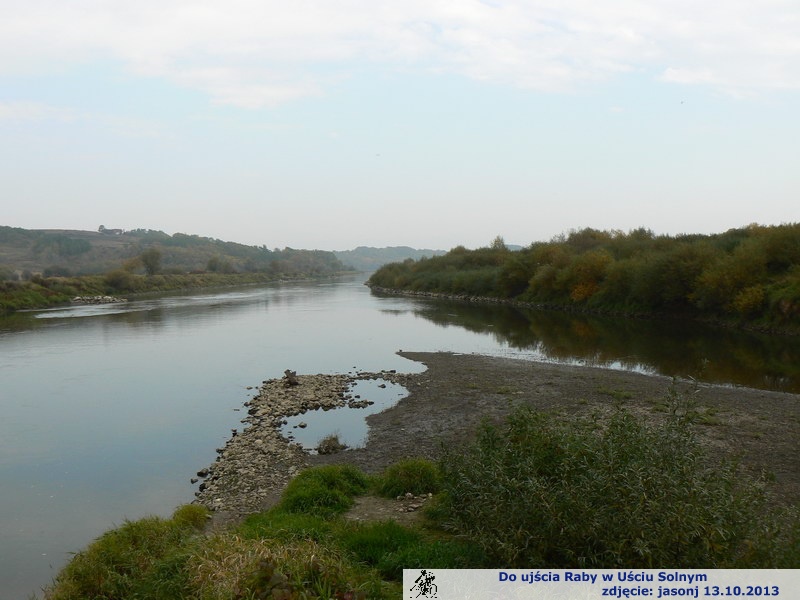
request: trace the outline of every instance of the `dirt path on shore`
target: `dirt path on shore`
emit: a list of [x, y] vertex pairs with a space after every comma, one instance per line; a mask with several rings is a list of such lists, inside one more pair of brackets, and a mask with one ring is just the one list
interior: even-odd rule
[[[443, 444], [459, 443], [469, 437], [484, 418], [500, 420], [518, 405], [529, 405], [537, 410], [568, 415], [611, 411], [620, 404], [644, 418], [663, 419], [673, 382], [671, 378], [597, 368], [541, 363], [523, 360], [461, 354], [400, 352], [401, 356], [427, 365], [425, 372], [414, 374], [382, 372], [380, 376], [404, 386], [410, 394], [391, 408], [367, 417], [369, 436], [365, 447], [327, 455], [310, 455], [289, 444], [290, 454], [264, 454], [262, 441], [277, 419], [256, 419], [222, 452], [216, 473], [229, 473], [216, 478], [198, 498], [212, 509], [217, 496], [224, 498], [225, 510], [219, 510], [215, 521], [228, 522], [249, 513], [265, 509], [278, 500], [286, 482], [302, 467], [330, 464], [353, 464], [368, 473], [376, 473], [402, 458], [421, 457], [436, 459]], [[772, 481], [771, 490], [781, 502], [800, 503], [800, 395], [678, 381], [673, 390], [692, 397], [699, 417], [696, 427], [700, 438], [713, 456], [740, 456], [743, 465], [756, 474], [765, 472]], [[342, 375], [325, 385], [325, 376], [306, 376], [318, 389], [314, 394], [303, 388], [304, 377], [299, 375], [301, 393], [308, 397], [329, 394], [342, 396]], [[392, 508], [363, 501], [350, 516], [356, 519], [383, 518]], [[267, 406], [274, 403], [269, 394], [285, 396], [276, 382], [266, 382], [262, 400]], [[237, 468], [238, 477], [230, 477], [231, 465], [252, 459], [259, 464], [257, 470]], [[242, 442], [255, 439], [259, 446]], [[252, 491], [259, 487], [260, 499]], [[254, 476], [263, 482], [254, 485]]]

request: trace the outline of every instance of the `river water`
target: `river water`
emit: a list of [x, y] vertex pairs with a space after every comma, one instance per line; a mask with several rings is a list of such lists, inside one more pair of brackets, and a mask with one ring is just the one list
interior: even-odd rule
[[[341, 373], [390, 369], [417, 373], [423, 367], [396, 356], [397, 349], [491, 354], [694, 377], [720, 383], [800, 392], [800, 339], [722, 331], [691, 323], [598, 318], [415, 298], [374, 296], [363, 284], [363, 278], [354, 277], [330, 282], [295, 283], [138, 299], [125, 304], [79, 307], [18, 314], [0, 322], [0, 599], [24, 600], [49, 583], [70, 556], [104, 531], [126, 520], [149, 515], [168, 516], [177, 505], [191, 501], [196, 488], [189, 480], [197, 470], [208, 465], [244, 416], [242, 405], [264, 379], [280, 377], [286, 368], [302, 373]], [[390, 385], [385, 392], [394, 402], [401, 394]]]

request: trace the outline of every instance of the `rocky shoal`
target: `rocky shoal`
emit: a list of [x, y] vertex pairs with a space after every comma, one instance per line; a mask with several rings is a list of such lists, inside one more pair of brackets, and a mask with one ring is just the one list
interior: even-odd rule
[[245, 425], [242, 431], [233, 430], [224, 448], [217, 448], [218, 458], [213, 464], [197, 472], [197, 477], [203, 480], [195, 494], [196, 502], [213, 511], [237, 517], [265, 510], [277, 501], [286, 485], [298, 472], [307, 467], [309, 454], [301, 445], [286, 438], [281, 432], [281, 428], [289, 417], [315, 410], [330, 410], [343, 407], [363, 408], [372, 404], [371, 400], [358, 398], [350, 392], [350, 386], [358, 380], [381, 379], [402, 385], [408, 376], [391, 371], [373, 372], [359, 372], [354, 375], [332, 374], [300, 375], [288, 371], [283, 378], [264, 381], [255, 396], [245, 404], [249, 416], [242, 420]]
[[83, 305], [88, 304], [124, 303], [128, 301], [127, 299], [114, 296], [104, 295], [97, 295], [95, 296], [77, 296], [71, 299], [71, 303]]

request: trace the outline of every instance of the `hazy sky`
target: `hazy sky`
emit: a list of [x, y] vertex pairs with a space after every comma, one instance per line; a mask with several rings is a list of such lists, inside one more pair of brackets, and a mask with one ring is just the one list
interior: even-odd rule
[[439, 248], [487, 246], [496, 235], [522, 245], [580, 227], [627, 230], [644, 225], [659, 233], [716, 232], [753, 223], [800, 222], [800, 3], [796, 0], [519, 0], [215, 0], [0, 0], [0, 224], [29, 228], [147, 228], [196, 234], [255, 245], [338, 250], [363, 245], [406, 245]]

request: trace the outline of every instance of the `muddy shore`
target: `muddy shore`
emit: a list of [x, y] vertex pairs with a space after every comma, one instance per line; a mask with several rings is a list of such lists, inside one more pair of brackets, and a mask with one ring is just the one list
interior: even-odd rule
[[[595, 368], [541, 363], [522, 360], [462, 354], [399, 352], [401, 356], [428, 366], [419, 375], [389, 372], [348, 375], [298, 375], [299, 385], [290, 387], [283, 379], [266, 381], [249, 405], [245, 429], [232, 437], [206, 475], [196, 500], [215, 511], [220, 522], [269, 508], [276, 500], [291, 477], [306, 466], [341, 463], [352, 464], [372, 474], [405, 457], [437, 457], [442, 444], [454, 444], [468, 437], [483, 418], [500, 419], [522, 403], [543, 411], [571, 414], [611, 411], [620, 404], [646, 418], [662, 419], [672, 383], [671, 378]], [[675, 388], [680, 394], [691, 397], [700, 416], [696, 427], [701, 440], [713, 456], [740, 456], [743, 465], [755, 473], [767, 472], [773, 492], [781, 502], [800, 503], [800, 395], [746, 388], [717, 386], [678, 380]], [[326, 455], [309, 454], [280, 435], [280, 425], [285, 417], [309, 410], [324, 410], [354, 402], [346, 390], [355, 380], [381, 378], [404, 386], [410, 394], [393, 407], [367, 417], [369, 435], [365, 447]]]

